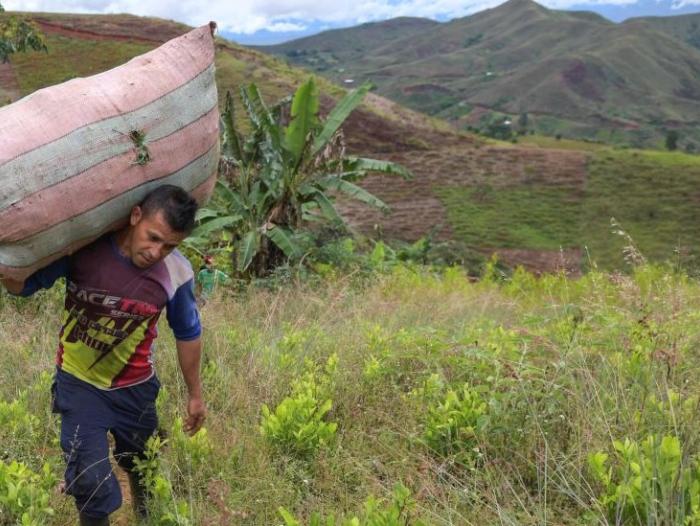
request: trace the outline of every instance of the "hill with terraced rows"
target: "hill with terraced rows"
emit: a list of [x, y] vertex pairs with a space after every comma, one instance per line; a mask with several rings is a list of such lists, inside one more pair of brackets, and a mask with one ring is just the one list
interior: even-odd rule
[[[686, 262], [697, 255], [700, 236], [700, 156], [614, 149], [586, 143], [526, 136], [517, 145], [486, 140], [471, 134], [457, 132], [446, 123], [415, 112], [376, 95], [371, 95], [361, 109], [352, 115], [345, 130], [349, 150], [353, 152], [402, 162], [415, 173], [414, 181], [404, 182], [372, 176], [363, 184], [388, 202], [393, 212], [386, 217], [355, 204], [344, 203], [342, 209], [355, 228], [371, 235], [414, 240], [431, 232], [487, 253], [497, 251], [508, 263], [522, 263], [538, 271], [564, 267], [576, 272], [594, 260], [605, 266], [621, 266], [623, 239], [610, 233], [610, 218], [614, 216], [650, 258], [666, 258], [677, 253]], [[14, 55], [10, 64], [0, 65], [0, 102], [9, 102], [46, 86], [109, 69], [190, 29], [169, 21], [124, 15], [107, 16], [31, 14], [46, 35], [49, 52]], [[270, 102], [290, 93], [309, 74], [275, 58], [221, 39], [217, 43], [217, 79], [221, 93], [247, 82], [256, 82]], [[343, 89], [319, 78], [326, 110]]]

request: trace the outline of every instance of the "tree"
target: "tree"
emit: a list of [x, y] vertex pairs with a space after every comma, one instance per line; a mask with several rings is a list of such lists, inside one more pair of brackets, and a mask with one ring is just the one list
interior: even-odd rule
[[320, 103], [318, 90], [311, 77], [293, 95], [269, 109], [254, 83], [240, 89], [240, 98], [250, 123], [250, 132], [244, 137], [236, 126], [233, 96], [227, 92], [222, 120], [222, 174], [211, 205], [199, 212], [200, 225], [193, 234], [195, 242], [206, 243], [207, 237], [220, 231], [229, 237], [235, 249], [234, 264], [240, 273], [262, 276], [287, 259], [297, 261], [302, 258], [309, 244], [311, 223], [323, 223], [341, 226], [345, 224], [334, 204], [335, 195], [343, 194], [384, 211], [389, 211], [386, 204], [356, 184], [370, 172], [380, 172], [408, 178], [412, 175], [401, 166], [389, 162], [346, 155], [341, 125], [362, 100], [370, 88], [368, 83], [348, 93], [322, 121], [318, 115]]
[[[29, 50], [44, 51], [48, 51], [43, 34], [33, 22], [13, 16], [1, 15], [4, 17], [0, 21], [0, 60], [4, 63], [8, 62], [12, 54], [19, 52], [24, 52]], [[0, 13], [4, 13], [4, 9], [0, 3]]]
[[673, 151], [677, 149], [679, 137], [678, 131], [674, 130], [667, 131], [665, 143], [666, 147], [669, 151]]
[[513, 130], [510, 121], [506, 120], [500, 120], [488, 124], [483, 133], [487, 136], [495, 139], [507, 141], [512, 139], [513, 135]]
[[518, 118], [518, 125], [519, 131], [523, 134], [526, 132], [528, 127], [529, 121], [528, 113], [523, 111], [524, 112], [521, 112]]

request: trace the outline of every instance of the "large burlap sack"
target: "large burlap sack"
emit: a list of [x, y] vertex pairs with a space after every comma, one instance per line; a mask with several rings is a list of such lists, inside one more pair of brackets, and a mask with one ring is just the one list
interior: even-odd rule
[[21, 280], [48, 263], [89, 243], [104, 233], [125, 224], [130, 210], [152, 189], [162, 184], [175, 184], [192, 192], [201, 202], [208, 198], [215, 182], [219, 155], [219, 115], [214, 70], [213, 24], [198, 28], [112, 70], [87, 78], [76, 79], [38, 91], [0, 110], [0, 276]]

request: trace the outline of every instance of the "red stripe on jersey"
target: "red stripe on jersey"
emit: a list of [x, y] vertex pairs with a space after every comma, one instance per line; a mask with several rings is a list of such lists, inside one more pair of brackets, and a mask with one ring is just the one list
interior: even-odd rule
[[150, 377], [152, 373], [151, 350], [153, 341], [157, 336], [157, 325], [159, 314], [150, 319], [146, 329], [144, 338], [138, 345], [127, 363], [120, 372], [113, 380], [110, 388], [117, 388], [135, 384]]

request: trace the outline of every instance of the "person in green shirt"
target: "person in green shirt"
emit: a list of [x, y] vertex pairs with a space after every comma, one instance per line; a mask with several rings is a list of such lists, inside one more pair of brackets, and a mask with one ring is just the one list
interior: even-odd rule
[[208, 255], [204, 257], [204, 263], [197, 276], [197, 280], [200, 287], [200, 295], [202, 299], [206, 301], [219, 285], [226, 284], [230, 282], [229, 276], [223, 272], [213, 267], [213, 260], [212, 256]]

